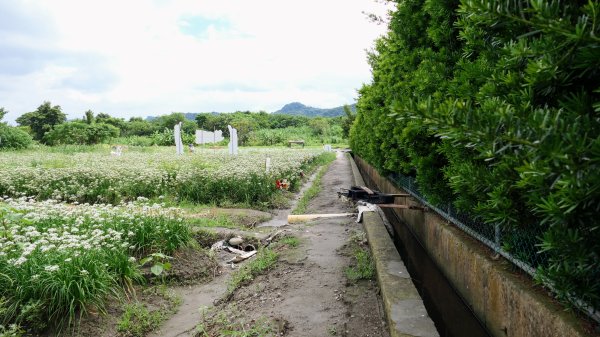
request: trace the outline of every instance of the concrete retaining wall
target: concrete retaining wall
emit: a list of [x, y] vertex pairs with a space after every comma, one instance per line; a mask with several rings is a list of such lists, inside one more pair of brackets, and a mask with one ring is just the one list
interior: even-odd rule
[[[591, 336], [584, 330], [582, 322], [572, 313], [566, 312], [563, 307], [555, 303], [540, 287], [536, 287], [528, 276], [515, 272], [513, 266], [502, 258], [494, 260], [492, 251], [451, 224], [432, 211], [425, 212], [414, 210], [395, 209], [393, 210], [417, 238], [448, 280], [467, 303], [492, 335], [496, 337], [517, 336], [546, 337], [568, 337]], [[373, 188], [386, 193], [400, 193], [404, 192], [378, 173], [375, 169], [358, 157], [354, 158], [365, 180], [374, 184]], [[396, 198], [396, 204], [420, 205], [414, 199], [408, 198]]]

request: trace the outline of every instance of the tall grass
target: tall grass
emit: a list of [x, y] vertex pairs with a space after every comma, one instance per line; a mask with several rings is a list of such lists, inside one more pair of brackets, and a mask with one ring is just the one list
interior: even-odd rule
[[26, 199], [10, 200], [0, 203], [0, 325], [17, 324], [35, 330], [40, 330], [51, 324], [60, 328], [72, 324], [75, 318], [91, 309], [102, 312], [108, 295], [118, 295], [122, 286], [130, 287], [132, 283], [143, 281], [137, 261], [140, 257], [155, 251], [169, 253], [186, 244], [191, 238], [191, 230], [172, 211], [156, 206], [147, 206], [130, 204], [118, 207], [104, 205], [75, 207], [52, 202], [36, 203]]
[[308, 208], [309, 202], [313, 199], [320, 193], [321, 189], [321, 183], [323, 175], [328, 171], [329, 167], [336, 157], [334, 153], [327, 153], [329, 154], [320, 156], [318, 160], [316, 160], [317, 164], [321, 164], [323, 165], [317, 174], [312, 184], [304, 193], [298, 202], [295, 208], [292, 212], [292, 214], [304, 214]]

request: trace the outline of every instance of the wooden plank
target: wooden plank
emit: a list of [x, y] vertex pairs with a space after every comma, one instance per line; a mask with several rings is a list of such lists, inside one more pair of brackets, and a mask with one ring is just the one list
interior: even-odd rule
[[344, 217], [349, 216], [353, 216], [356, 214], [354, 213], [340, 213], [334, 214], [336, 213], [332, 214], [309, 214], [291, 215], [293, 214], [288, 215], [288, 223], [296, 223], [301, 222], [308, 221], [321, 218]]
[[365, 191], [370, 195], [374, 195], [375, 194], [372, 190], [365, 186], [358, 186]]

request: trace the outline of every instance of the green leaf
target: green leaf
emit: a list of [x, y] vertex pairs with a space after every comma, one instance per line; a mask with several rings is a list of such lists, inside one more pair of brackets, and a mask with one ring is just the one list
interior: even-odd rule
[[154, 264], [156, 265], [152, 266], [151, 271], [154, 275], [159, 276], [164, 270], [165, 269], [162, 264]]

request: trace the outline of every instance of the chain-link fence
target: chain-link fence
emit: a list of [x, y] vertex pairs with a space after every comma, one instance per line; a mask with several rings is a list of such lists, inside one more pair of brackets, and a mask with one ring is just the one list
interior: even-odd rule
[[[457, 211], [450, 201], [436, 204], [431, 204], [420, 191], [418, 184], [414, 177], [406, 176], [399, 174], [391, 174], [387, 178], [429, 208], [435, 211], [444, 218], [454, 224], [466, 233], [478, 240], [532, 276], [534, 276], [537, 267], [545, 264], [548, 258], [546, 254], [540, 251], [539, 245], [544, 231], [540, 229], [514, 228], [502, 228], [498, 225], [486, 223], [469, 214]], [[572, 303], [600, 324], [600, 312], [576, 299], [571, 299]]]
[[406, 176], [399, 174], [393, 174], [387, 177], [398, 186], [402, 188], [426, 206], [434, 210], [441, 216], [453, 223], [462, 230], [483, 243], [518, 266], [529, 274], [533, 276], [538, 265], [543, 264], [545, 260], [544, 254], [539, 254], [539, 248], [535, 245], [539, 243], [539, 238], [542, 233], [540, 230], [529, 230], [521, 228], [517, 229], [510, 229], [502, 228], [498, 225], [490, 224], [478, 220], [471, 215], [457, 211], [450, 201], [439, 204], [431, 204], [423, 194], [421, 194], [418, 184], [414, 177]]

